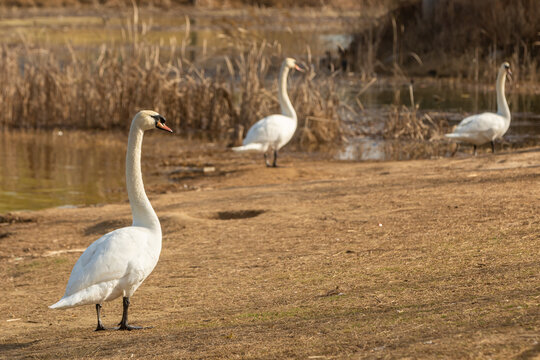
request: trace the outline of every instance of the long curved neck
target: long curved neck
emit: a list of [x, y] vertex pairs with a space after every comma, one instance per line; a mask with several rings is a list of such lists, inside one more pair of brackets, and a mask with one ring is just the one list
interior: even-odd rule
[[126, 160], [126, 182], [128, 195], [132, 211], [133, 221], [133, 226], [141, 226], [154, 229], [156, 228], [160, 229], [159, 221], [155, 213], [145, 192], [144, 187], [141, 170], [141, 155], [142, 143], [144, 132], [134, 121], [131, 126], [128, 141]]
[[278, 94], [281, 110], [283, 115], [293, 118], [296, 122], [297, 116], [295, 111], [288, 96], [287, 89], [287, 80], [289, 69], [284, 62], [281, 68], [278, 85]]
[[505, 87], [506, 73], [504, 70], [499, 72], [496, 83], [497, 103], [497, 113], [505, 118], [507, 125], [509, 125], [511, 117], [510, 111], [507, 102], [505, 95]]

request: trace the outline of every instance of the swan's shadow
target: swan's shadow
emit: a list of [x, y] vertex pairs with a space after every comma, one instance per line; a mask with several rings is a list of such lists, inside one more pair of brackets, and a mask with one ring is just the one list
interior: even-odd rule
[[22, 349], [32, 345], [39, 342], [41, 340], [33, 340], [35, 341], [31, 341], [24, 343], [10, 343], [0, 344], [0, 353], [3, 353], [7, 351], [14, 350]]
[[540, 353], [540, 344], [535, 344], [535, 345], [527, 350], [523, 351], [523, 352], [516, 356], [516, 359], [532, 359], [537, 358], [537, 357]]
[[84, 233], [85, 236], [92, 235], [101, 235], [109, 232], [116, 229], [129, 226], [131, 225], [131, 220], [127, 219], [116, 219], [106, 220], [95, 224], [85, 228]]

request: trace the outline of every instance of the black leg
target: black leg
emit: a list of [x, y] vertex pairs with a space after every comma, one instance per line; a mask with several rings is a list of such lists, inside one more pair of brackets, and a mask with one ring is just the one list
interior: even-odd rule
[[492, 154], [493, 153], [495, 153], [495, 148], [494, 141], [491, 141]]
[[128, 325], [128, 310], [130, 303], [129, 297], [123, 297], [123, 310], [122, 321], [121, 319], [119, 330], [136, 330], [143, 329], [143, 327], [138, 326]]
[[267, 167], [271, 167], [271, 164], [269, 163], [267, 154], [265, 151], [264, 155], [265, 163]]
[[477, 146], [476, 145], [472, 145], [474, 146], [474, 151], [473, 152], [474, 156], [477, 156]]
[[274, 158], [273, 165], [271, 166], [276, 167], [277, 167], [277, 150], [274, 150]]
[[100, 318], [101, 304], [96, 304], [97, 320], [97, 327], [95, 330], [95, 331], [99, 331], [106, 330], [106, 329], [103, 325]]

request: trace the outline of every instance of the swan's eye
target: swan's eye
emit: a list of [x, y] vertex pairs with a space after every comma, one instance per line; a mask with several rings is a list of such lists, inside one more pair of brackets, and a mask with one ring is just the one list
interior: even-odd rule
[[158, 122], [162, 124], [165, 124], [166, 123], [166, 119], [163, 116], [159, 115], [152, 115], [152, 118], [154, 118], [156, 122], [156, 126]]

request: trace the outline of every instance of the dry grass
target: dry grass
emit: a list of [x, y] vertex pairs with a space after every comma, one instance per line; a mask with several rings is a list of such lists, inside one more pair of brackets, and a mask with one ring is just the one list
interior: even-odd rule
[[444, 133], [448, 132], [449, 126], [446, 119], [438, 117], [432, 118], [429, 113], [419, 113], [417, 108], [411, 109], [405, 106], [392, 106], [390, 110], [381, 135], [385, 139], [384, 146], [385, 157], [389, 159], [406, 160], [421, 158], [428, 158], [446, 156], [452, 152], [453, 145], [447, 141], [442, 141]]
[[412, 109], [405, 106], [392, 106], [388, 115], [382, 134], [384, 139], [397, 139], [423, 141], [433, 141], [441, 139], [441, 136], [448, 130], [449, 126], [445, 119], [438, 119], [434, 120], [428, 113], [420, 114], [416, 108]]
[[[219, 176], [181, 180], [189, 187], [197, 187], [200, 191], [172, 190], [166, 176], [170, 168], [162, 168], [160, 191], [150, 191], [150, 197], [163, 226], [163, 248], [157, 268], [131, 298], [130, 319], [134, 325], [154, 325], [152, 329], [136, 332], [93, 332], [96, 314], [92, 305], [55, 312], [45, 307], [59, 299], [79, 253], [65, 251], [84, 248], [105, 232], [131, 222], [128, 203], [73, 209], [51, 209], [29, 214], [36, 222], [0, 224], [0, 230], [7, 234], [0, 242], [0, 292], [5, 295], [0, 305], [2, 328], [0, 335], [1, 356], [11, 359], [107, 358], [196, 359], [332, 359], [336, 358], [397, 359], [489, 359], [533, 358], [539, 354], [540, 294], [538, 283], [540, 265], [536, 250], [540, 220], [536, 199], [540, 197], [538, 151], [425, 161], [370, 163], [300, 160], [296, 154], [284, 153], [285, 167], [272, 170], [230, 152], [206, 152], [202, 155], [204, 163], [228, 164], [230, 172]], [[200, 153], [189, 156], [190, 148], [159, 146], [164, 135], [145, 138], [147, 155], [177, 163], [201, 157]], [[121, 314], [121, 300], [104, 303], [103, 320], [108, 327], [117, 323]]]

